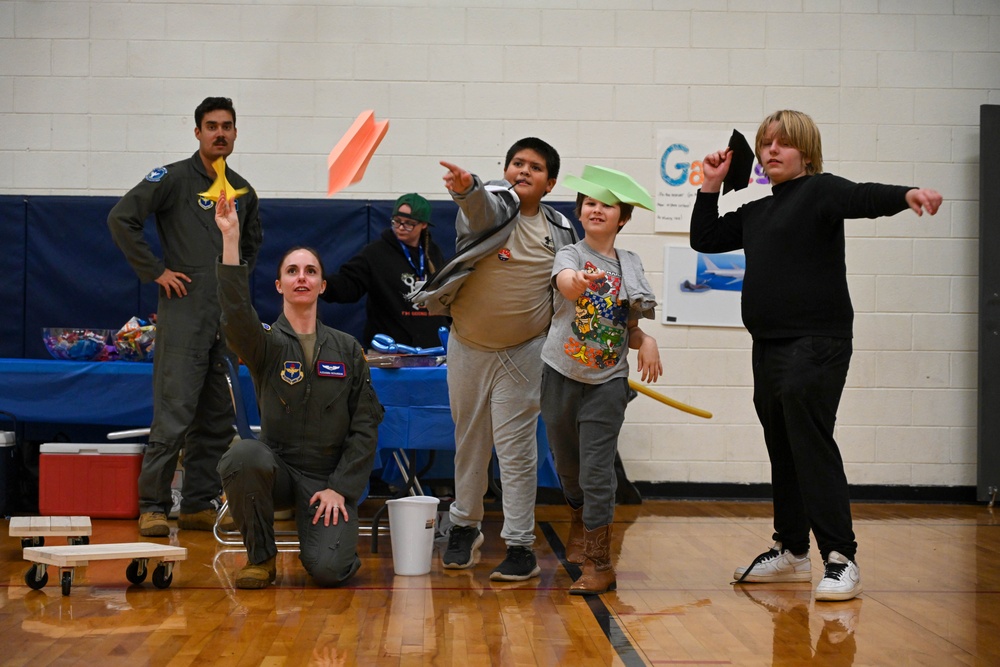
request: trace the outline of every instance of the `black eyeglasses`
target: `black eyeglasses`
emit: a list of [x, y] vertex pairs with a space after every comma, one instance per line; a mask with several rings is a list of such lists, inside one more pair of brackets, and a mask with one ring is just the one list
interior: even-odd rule
[[392, 218], [391, 221], [392, 226], [406, 232], [412, 231], [419, 222], [412, 220], [408, 220], [397, 216]]

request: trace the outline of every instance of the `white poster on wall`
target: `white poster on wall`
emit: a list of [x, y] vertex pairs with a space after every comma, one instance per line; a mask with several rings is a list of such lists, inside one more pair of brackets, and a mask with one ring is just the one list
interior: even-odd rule
[[743, 279], [745, 271], [745, 257], [742, 252], [711, 254], [698, 253], [687, 246], [669, 245], [664, 248], [662, 324], [681, 325], [743, 327], [741, 315], [741, 299]]
[[[707, 131], [691, 131], [662, 129], [657, 131], [657, 161], [655, 227], [656, 232], [688, 233], [690, 224], [690, 214], [697, 192], [703, 181], [702, 163], [705, 156], [727, 146], [733, 130]], [[770, 193], [770, 184], [759, 163], [755, 161], [748, 187], [737, 191], [732, 191], [720, 197], [719, 204], [720, 214], [734, 210], [744, 203], [757, 199]], [[756, 129], [749, 133], [738, 127], [752, 145], [755, 137]]]

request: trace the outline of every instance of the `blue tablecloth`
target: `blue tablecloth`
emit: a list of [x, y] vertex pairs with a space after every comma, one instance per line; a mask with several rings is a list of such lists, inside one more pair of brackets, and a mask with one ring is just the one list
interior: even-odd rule
[[[152, 419], [152, 363], [86, 362], [28, 359], [0, 359], [0, 409], [12, 413], [21, 422], [107, 425], [116, 429], [148, 426]], [[431, 368], [371, 369], [373, 384], [386, 413], [379, 430], [379, 449], [454, 450], [454, 427], [450, 412], [445, 366]], [[539, 485], [559, 488], [543, 429], [539, 426]], [[247, 368], [240, 366], [240, 380], [245, 396], [252, 396], [253, 386]], [[259, 423], [259, 417], [253, 408], [248, 416], [251, 424]], [[448, 454], [447, 461], [450, 467], [452, 456]]]

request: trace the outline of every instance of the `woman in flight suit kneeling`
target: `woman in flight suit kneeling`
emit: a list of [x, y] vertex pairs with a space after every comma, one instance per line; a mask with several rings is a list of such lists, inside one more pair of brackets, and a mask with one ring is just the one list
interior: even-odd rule
[[306, 248], [289, 249], [279, 264], [276, 290], [283, 295], [283, 312], [273, 325], [262, 324], [250, 303], [247, 266], [239, 258], [239, 227], [234, 205], [221, 195], [216, 208], [216, 222], [223, 235], [223, 253], [217, 269], [223, 330], [230, 348], [248, 365], [255, 386], [261, 415], [260, 440], [237, 440], [222, 458], [218, 468], [233, 517], [247, 549], [248, 563], [237, 575], [236, 588], [265, 588], [276, 579], [276, 549], [273, 523], [275, 508], [294, 507], [303, 566], [320, 587], [339, 586], [361, 567], [356, 551], [358, 538], [357, 505], [372, 470], [377, 441], [377, 429], [384, 413], [372, 386], [362, 348], [353, 337], [322, 324], [317, 317], [317, 299], [325, 287], [323, 268], [316, 253]]

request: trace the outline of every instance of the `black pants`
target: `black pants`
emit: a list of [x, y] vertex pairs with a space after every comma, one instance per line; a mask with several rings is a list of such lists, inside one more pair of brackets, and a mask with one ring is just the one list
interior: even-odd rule
[[857, 547], [853, 530], [848, 487], [842, 459], [833, 435], [837, 412], [852, 354], [852, 341], [846, 338], [801, 337], [784, 339], [754, 340], [753, 347], [754, 404], [763, 429], [772, 472], [775, 539], [795, 554], [805, 553], [809, 547], [809, 532], [811, 527], [824, 561], [833, 550], [854, 561]]

